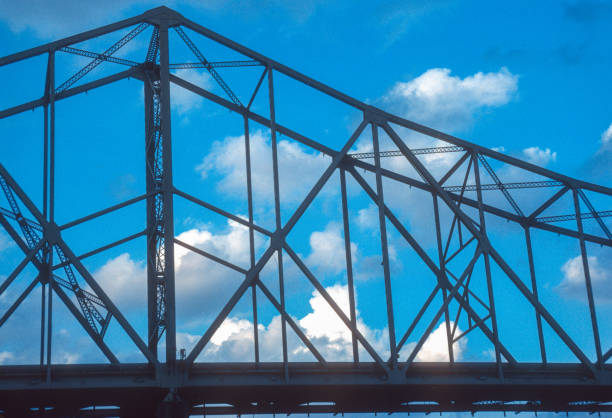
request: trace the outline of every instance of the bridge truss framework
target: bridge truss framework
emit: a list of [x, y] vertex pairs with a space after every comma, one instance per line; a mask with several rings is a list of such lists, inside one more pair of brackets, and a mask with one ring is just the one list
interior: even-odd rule
[[[612, 196], [610, 188], [580, 181], [479, 146], [404, 119], [357, 100], [221, 36], [162, 6], [139, 16], [0, 59], [0, 67], [43, 54], [48, 56], [45, 90], [42, 98], [0, 111], [0, 120], [40, 106], [44, 111], [44, 207], [38, 208], [1, 163], [0, 184], [7, 207], [0, 207], [0, 224], [24, 253], [23, 261], [0, 285], [0, 296], [30, 263], [39, 274], [0, 318], [1, 327], [38, 284], [42, 287], [40, 366], [0, 366], [0, 409], [7, 416], [41, 415], [70, 416], [184, 416], [190, 414], [489, 411], [612, 411], [612, 348], [602, 347], [592, 287], [586, 243], [612, 247], [612, 236], [604, 220], [612, 211], [597, 211], [586, 194], [593, 193]], [[146, 194], [62, 225], [55, 222], [55, 104], [59, 101], [129, 77], [141, 80], [145, 86]], [[247, 172], [248, 219], [244, 219], [177, 189], [173, 184], [169, 85], [175, 84], [243, 117]], [[346, 184], [348, 175], [360, 185], [378, 209], [389, 332], [389, 358], [383, 358], [356, 326]], [[538, 298], [530, 232], [536, 228], [579, 240], [596, 358], [593, 362], [570, 337]], [[333, 174], [340, 173], [350, 312], [345, 314], [301, 258], [286, 242], [286, 237]], [[186, 357], [177, 359], [175, 304], [174, 249], [177, 244], [243, 274], [243, 282]], [[259, 360], [258, 329], [254, 327], [254, 363], [198, 364], [197, 357], [244, 294], [251, 290], [255, 323], [257, 312], [256, 288], [262, 291], [282, 317], [283, 362], [266, 363]], [[275, 122], [274, 76], [280, 73], [361, 111], [363, 118], [341, 150], [335, 150]], [[147, 239], [148, 338], [143, 340], [80, 260], [144, 235]], [[282, 254], [290, 257], [352, 333], [353, 362], [329, 363], [285, 309]], [[179, 196], [249, 228], [251, 266], [247, 270], [177, 239], [174, 233], [173, 196]], [[391, 223], [437, 277], [437, 286], [402, 338], [396, 341], [387, 232]], [[492, 262], [503, 271], [533, 308], [537, 323], [541, 363], [518, 363], [499, 337], [491, 276]], [[331, 163], [287, 222], [281, 223], [277, 144], [280, 133], [331, 158]], [[146, 229], [86, 254], [76, 255], [62, 237], [62, 231], [141, 201], [146, 201]], [[383, 179], [391, 179], [432, 195], [439, 259], [432, 259], [384, 201]], [[51, 362], [52, 307], [53, 295], [63, 302], [110, 362], [103, 365], [58, 365]], [[276, 230], [268, 230], [254, 223], [249, 128], [251, 120], [271, 129]], [[524, 229], [531, 287], [526, 285], [487, 237], [485, 213], [519, 224]], [[463, 363], [454, 361], [453, 343], [478, 328], [494, 345], [494, 363]], [[248, 104], [243, 104], [215, 68], [257, 66], [263, 70]], [[148, 360], [146, 364], [121, 364], [104, 339], [109, 325], [114, 319]], [[449, 344], [449, 363], [415, 363], [416, 356], [439, 319], [445, 319]], [[252, 60], [209, 62], [184, 30], [194, 31], [244, 55]], [[542, 328], [545, 322], [577, 358], [576, 364], [548, 363]], [[484, 260], [489, 295], [486, 301], [479, 300], [489, 313], [482, 318], [471, 305], [477, 297], [468, 289], [471, 273], [477, 260]], [[55, 75], [55, 56], [60, 52], [89, 57], [91, 62], [58, 87]], [[405, 361], [398, 355], [435, 296], [441, 294], [444, 302]], [[154, 27], [145, 59], [141, 63], [113, 56], [116, 52], [148, 27]], [[556, 188], [555, 194], [529, 213], [512, 196], [510, 190], [522, 188]], [[228, 97], [221, 97], [170, 72], [187, 68], [205, 68]], [[445, 175], [437, 179], [417, 155], [459, 152], [461, 156]], [[290, 363], [287, 353], [287, 326], [291, 328], [319, 362], [315, 363]], [[73, 44], [132, 27], [124, 37], [101, 54], [77, 48]], [[502, 183], [489, 162], [493, 160], [540, 176], [538, 181]], [[168, 32], [174, 29], [198, 61], [189, 63], [170, 63]], [[259, 279], [259, 273], [274, 254], [279, 260], [280, 299]], [[402, 139], [400, 129], [408, 129], [447, 143], [445, 147], [409, 148]], [[127, 70], [83, 84], [77, 82], [105, 61], [128, 66]], [[382, 167], [382, 157], [406, 158], [418, 175], [414, 178]], [[469, 319], [470, 329], [458, 336], [448, 309], [452, 300]], [[543, 216], [544, 212], [565, 195], [574, 199], [574, 213]], [[269, 119], [254, 112], [250, 108], [259, 90], [268, 88]], [[359, 136], [370, 128], [373, 144], [372, 153], [349, 154]], [[454, 218], [448, 237], [442, 235], [438, 205], [449, 208]], [[485, 204], [481, 192], [496, 189], [504, 195], [505, 207]], [[458, 272], [446, 267], [457, 254], [472, 250], [470, 261]], [[254, 232], [270, 237], [270, 244], [261, 257], [255, 259]], [[379, 132], [386, 133], [398, 150], [379, 151]], [[446, 185], [447, 180], [467, 166], [462, 185]], [[377, 184], [373, 188], [356, 169], [374, 174]], [[584, 232], [585, 221], [597, 222], [599, 233]], [[358, 358], [362, 347], [374, 361]], [[575, 228], [557, 225], [562, 221], [575, 221]], [[465, 196], [468, 191], [476, 192], [476, 199]], [[471, 172], [476, 183], [467, 184]], [[491, 183], [482, 183], [484, 172]], [[449, 248], [458, 239], [456, 252]]]

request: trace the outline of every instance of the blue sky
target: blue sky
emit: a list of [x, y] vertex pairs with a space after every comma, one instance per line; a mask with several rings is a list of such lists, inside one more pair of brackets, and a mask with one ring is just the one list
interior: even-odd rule
[[[382, 2], [326, 1], [241, 1], [217, 0], [206, 3], [179, 1], [166, 4], [192, 20], [269, 57], [356, 98], [412, 120], [564, 174], [611, 187], [612, 115], [608, 102], [612, 94], [610, 35], [606, 25], [612, 16], [612, 3], [593, 1], [561, 2], [398, 1]], [[144, 192], [142, 84], [136, 80], [128, 80], [57, 103], [57, 221], [62, 224]], [[246, 215], [242, 118], [176, 87], [172, 91], [173, 164], [176, 187], [240, 216]], [[2, 56], [137, 14], [160, 4], [154, 2], [109, 0], [104, 9], [74, 0], [65, 0], [53, 8], [43, 1], [0, 3], [0, 52]], [[592, 360], [594, 353], [577, 241], [536, 230], [532, 236], [542, 302]], [[389, 352], [377, 209], [350, 177], [348, 189], [360, 328], [382, 356]], [[287, 240], [343, 308], [348, 303], [338, 174], [334, 174]], [[236, 274], [176, 247], [179, 347], [191, 347], [242, 279]], [[358, 125], [360, 114], [275, 72], [277, 121], [334, 149], [340, 149]], [[146, 334], [143, 238], [84, 261], [144, 339]], [[330, 360], [350, 360], [350, 334], [286, 255], [284, 257], [288, 311]], [[42, 113], [40, 109], [0, 121], [0, 160], [37, 204], [41, 203]], [[248, 268], [248, 231], [239, 225], [175, 197], [175, 227], [178, 238]], [[395, 229], [389, 228], [391, 274], [398, 341], [436, 282]], [[501, 336], [518, 361], [540, 361], [533, 311], [499, 269], [493, 271]], [[284, 223], [332, 160], [282, 135], [279, 139], [281, 208]], [[145, 227], [143, 202], [65, 232], [64, 238], [79, 255]], [[432, 258], [437, 259], [430, 194], [403, 188], [389, 180], [384, 185], [388, 204]], [[252, 357], [250, 295], [241, 300], [200, 360], [243, 360]], [[254, 176], [255, 222], [272, 231], [274, 226], [269, 130], [252, 122], [250, 128]], [[39, 294], [34, 293], [0, 331], [0, 363], [38, 362], [37, 344], [23, 344], [38, 337], [37, 324], [19, 341], [9, 338], [23, 320], [38, 324]], [[0, 69], [7, 83], [0, 100], [0, 109], [40, 97], [44, 84], [45, 56]], [[58, 302], [54, 330], [54, 362], [84, 362], [104, 360]], [[491, 239], [527, 284], [529, 280], [521, 229], [491, 216]], [[600, 318], [612, 313], [611, 248], [587, 245]], [[278, 315], [259, 293], [262, 352], [266, 360], [280, 360]], [[456, 357], [464, 361], [492, 361], [492, 344], [475, 332], [455, 344]], [[226, 69], [219, 72], [246, 102], [262, 68]], [[445, 330], [439, 320], [416, 360], [447, 361]], [[18, 249], [0, 232], [0, 277], [8, 275], [21, 259]], [[549, 328], [544, 327], [549, 361], [571, 362], [576, 360]], [[120, 352], [120, 360], [139, 361], [140, 357], [118, 328], [110, 328], [109, 344]], [[211, 62], [242, 57], [189, 32]], [[65, 54], [58, 56], [57, 83], [61, 83], [88, 61]], [[178, 75], [217, 94], [224, 94], [206, 72], [179, 70]], [[144, 32], [121, 51], [125, 58], [142, 59], [150, 31]], [[5, 310], [33, 276], [30, 269], [0, 299], [0, 306]], [[514, 194], [522, 204], [536, 208], [551, 192], [538, 190]], [[436, 176], [455, 162], [459, 155], [422, 160]], [[495, 168], [504, 181], [536, 180], [524, 172], [497, 164]], [[415, 148], [443, 144], [401, 130], [405, 143]], [[277, 270], [273, 261], [264, 268], [261, 279], [278, 295]], [[78, 46], [101, 52], [123, 34], [113, 34]], [[172, 62], [194, 61], [172, 33]], [[292, 335], [290, 359], [313, 359]], [[603, 352], [612, 346], [612, 329], [599, 318]], [[403, 160], [384, 160], [382, 166], [414, 177]], [[89, 81], [123, 68], [106, 63], [82, 81]], [[487, 295], [480, 263], [472, 287], [477, 295]], [[268, 117], [265, 88], [255, 101], [252, 110]], [[353, 151], [371, 151], [370, 128], [357, 141]], [[612, 209], [612, 198], [590, 195], [599, 210]], [[568, 202], [561, 202], [550, 214], [569, 214]], [[265, 237], [256, 235], [257, 254], [263, 253], [267, 243]], [[414, 332], [419, 336], [433, 316], [432, 310]], [[389, 138], [381, 133], [381, 149], [393, 149]], [[452, 218], [442, 209], [442, 223], [447, 229]], [[374, 176], [358, 171], [374, 189]], [[498, 196], [490, 196], [490, 204], [503, 204]], [[419, 339], [415, 335], [408, 340], [407, 349]], [[462, 178], [455, 176], [447, 183], [460, 184]], [[457, 326], [465, 331], [467, 322], [460, 320]]]

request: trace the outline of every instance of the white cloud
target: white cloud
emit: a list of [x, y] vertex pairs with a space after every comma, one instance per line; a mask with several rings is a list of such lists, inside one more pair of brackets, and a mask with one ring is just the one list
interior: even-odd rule
[[[345, 270], [346, 266], [345, 249], [345, 242], [340, 230], [340, 225], [332, 222], [327, 225], [324, 231], [315, 231], [311, 233], [309, 240], [311, 252], [306, 261], [306, 265], [316, 266], [318, 270], [324, 272], [332, 274], [337, 274]], [[351, 250], [353, 262], [357, 262], [356, 256], [357, 250], [357, 245], [351, 241]]]
[[[314, 290], [309, 301], [311, 311], [301, 318], [293, 318], [327, 361], [350, 361], [352, 357], [352, 333], [323, 297]], [[253, 353], [253, 325], [250, 321], [229, 316], [218, 330], [199, 359], [205, 361], [252, 361]], [[280, 355], [281, 317], [278, 315], [273, 317], [268, 325], [258, 324], [261, 361], [278, 361]], [[432, 332], [417, 355], [414, 361], [448, 361], [448, 350], [445, 323]], [[387, 344], [387, 329], [372, 329], [363, 322], [356, 308], [357, 324], [359, 330], [382, 358], [387, 358], [389, 354]], [[308, 348], [290, 331], [287, 342], [290, 361], [314, 361], [314, 357], [309, 352]], [[348, 290], [346, 286], [337, 284], [325, 288], [327, 292], [345, 314], [349, 316]], [[182, 333], [177, 339], [179, 346], [191, 349], [199, 337]], [[455, 359], [460, 360], [467, 347], [467, 339], [463, 339], [453, 345]], [[403, 355], [416, 346], [414, 341], [404, 346]], [[360, 345], [360, 355], [363, 360], [370, 357]]]
[[[301, 319], [299, 321], [300, 325], [306, 330], [307, 335], [313, 338], [327, 338], [331, 341], [335, 341], [342, 340], [346, 342], [351, 342], [351, 332], [327, 302], [318, 292], [314, 291], [309, 302], [312, 311]], [[348, 316], [350, 316], [348, 290], [347, 286], [337, 284], [325, 289], [342, 311]]]
[[[447, 332], [446, 327], [446, 323], [442, 322], [428, 337], [417, 355], [414, 361], [429, 362], [449, 362], [448, 343]], [[455, 360], [459, 360], [465, 351], [468, 341], [466, 337], [464, 337], [453, 344], [453, 355]], [[458, 335], [462, 332], [457, 326], [456, 334]], [[454, 324], [451, 320], [450, 327], [452, 329]]]
[[7, 249], [15, 245], [13, 241], [9, 238], [10, 237], [3, 232], [5, 231], [0, 230], [0, 253], [1, 253]]
[[[586, 301], [586, 284], [582, 260], [582, 257], [579, 255], [566, 261], [561, 268], [564, 277], [555, 290], [568, 299], [574, 299]], [[588, 256], [588, 263], [593, 292], [595, 300], [600, 302], [607, 303], [612, 302], [612, 266], [609, 260], [604, 258], [603, 260], [596, 256]]]
[[[310, 301], [311, 311], [302, 318], [293, 318], [299, 325], [325, 359], [331, 361], [348, 361], [352, 359], [352, 340], [351, 333], [327, 302], [317, 291], [313, 291]], [[253, 323], [247, 320], [229, 317], [217, 331], [200, 359], [204, 361], [252, 361], [253, 343]], [[261, 361], [279, 361], [281, 353], [281, 315], [275, 315], [267, 325], [259, 324], [258, 329]], [[386, 331], [374, 330], [364, 324], [357, 311], [358, 327], [364, 336], [381, 356], [386, 357], [385, 339]], [[287, 342], [290, 361], [314, 361], [314, 358], [308, 349], [293, 331], [289, 331]], [[348, 317], [349, 314], [348, 290], [346, 286], [336, 284], [325, 289]], [[183, 334], [179, 339], [190, 350], [198, 337]]]
[[541, 166], [545, 166], [552, 162], [556, 161], [557, 153], [552, 151], [548, 148], [542, 149], [536, 146], [523, 149], [522, 153], [525, 159], [529, 162], [533, 164]]
[[416, 78], [406, 82], [398, 82], [382, 99], [383, 105], [390, 111], [421, 123], [432, 125], [439, 129], [450, 131], [456, 131], [464, 128], [471, 123], [475, 114], [482, 110], [503, 105], [509, 102], [517, 90], [518, 76], [511, 73], [504, 67], [497, 72], [484, 73], [480, 72], [463, 78], [451, 75], [451, 70], [443, 68], [436, 68], [430, 69]]
[[[179, 245], [175, 245], [175, 269], [177, 318], [189, 321], [196, 319], [203, 320], [209, 319], [216, 306], [213, 302], [226, 301], [244, 276]], [[93, 275], [111, 299], [124, 309], [131, 310], [141, 310], [146, 304], [146, 273], [144, 261], [135, 261], [129, 254], [125, 253], [109, 260], [99, 269]], [[249, 261], [249, 240], [247, 228], [233, 221], [228, 221], [224, 230], [216, 234], [208, 230], [194, 228], [179, 234], [176, 238], [188, 244], [211, 253], [228, 261], [246, 268]], [[261, 245], [261, 239], [257, 235], [256, 248]]]
[[[228, 220], [225, 233], [214, 234], [208, 230], [195, 228], [186, 231], [178, 235], [177, 239], [196, 247], [208, 251], [225, 259], [235, 264], [245, 267], [249, 260], [249, 243], [248, 228], [232, 220]], [[180, 270], [187, 267], [186, 262], [188, 262], [187, 258], [192, 252], [184, 247], [175, 245], [175, 269]], [[257, 247], [260, 242], [258, 237], [256, 244]]]
[[132, 259], [128, 253], [124, 253], [109, 260], [99, 269], [93, 275], [95, 278], [112, 300], [122, 306], [141, 307], [145, 306], [146, 302], [146, 272], [144, 262], [137, 262]]
[[[173, 83], [170, 84], [171, 94], [171, 107], [176, 110], [179, 116], [184, 116], [192, 110], [200, 108], [205, 99]], [[211, 77], [208, 73], [202, 70], [184, 69], [176, 70], [176, 76], [207, 90], [211, 89], [213, 85]]]
[[360, 209], [356, 218], [356, 222], [359, 227], [363, 229], [375, 229], [379, 227], [379, 221], [378, 217], [379, 215], [378, 211], [378, 207], [372, 203], [365, 208]]
[[[0, 364], [38, 364], [40, 356], [40, 309], [41, 287], [37, 286], [0, 329]], [[90, 362], [97, 363], [104, 362], [104, 357], [64, 305], [57, 297], [54, 301], [53, 326], [53, 339], [52, 362], [56, 364], [63, 364], [81, 362]], [[0, 296], [0, 312], [4, 313], [17, 298], [20, 292], [10, 288]], [[72, 326], [77, 328], [70, 328], [70, 332], [66, 326]]]
[[13, 353], [8, 351], [0, 351], [0, 365], [2, 364], [6, 364], [12, 361], [14, 358], [15, 357]]
[[[279, 185], [281, 201], [281, 205], [289, 203], [301, 202], [312, 187], [330, 163], [330, 159], [317, 152], [312, 152], [306, 148], [296, 143], [280, 139], [278, 143]], [[204, 180], [213, 175], [220, 175], [221, 179], [216, 184], [218, 191], [235, 196], [246, 196], [246, 176], [244, 135], [234, 137], [230, 136], [221, 141], [214, 142], [210, 151], [196, 169]], [[252, 165], [252, 183], [254, 199], [266, 203], [268, 207], [272, 205], [273, 199], [273, 181], [271, 140], [268, 132], [259, 131], [250, 132], [250, 146]]]
[[612, 138], [612, 122], [609, 127], [603, 132], [601, 137], [601, 141], [603, 144], [607, 144], [611, 142]]
[[612, 123], [601, 135], [600, 145], [597, 151], [585, 162], [583, 170], [584, 171], [597, 179], [601, 181], [608, 182], [610, 178], [610, 166], [612, 163]]

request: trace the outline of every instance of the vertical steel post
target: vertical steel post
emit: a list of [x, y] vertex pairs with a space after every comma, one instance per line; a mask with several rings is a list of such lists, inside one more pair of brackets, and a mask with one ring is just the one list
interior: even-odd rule
[[[351, 244], [349, 220], [346, 185], [346, 178], [345, 171], [342, 167], [340, 170], [341, 193], [342, 203], [343, 223], [344, 231], [345, 251], [347, 275], [347, 281], [349, 296], [349, 304], [351, 325], [353, 330], [357, 329], [356, 326], [356, 313], [352, 263]], [[359, 354], [356, 336], [354, 330], [351, 333], [352, 340], [353, 360], [357, 364], [359, 361]]]
[[[274, 90], [273, 85], [273, 71], [271, 67], [268, 70], [269, 107], [270, 109], [270, 123], [272, 150], [273, 164], [274, 197], [275, 201], [275, 211], [276, 229], [275, 234], [280, 234], [282, 230], [281, 220], [278, 161], [276, 133], [275, 116]], [[282, 248], [282, 246], [277, 249], [280, 301], [282, 311], [285, 312], [285, 303]], [[286, 323], [285, 316], [282, 316], [281, 323], [284, 373], [286, 381], [289, 377], [288, 368]], [[284, 237], [277, 236], [276, 238], [284, 241]]]
[[[524, 227], [528, 258], [529, 266], [532, 285], [532, 291], [534, 295], [535, 300], [538, 301], [538, 291], [535, 270], [532, 247], [530, 230], [528, 226]], [[541, 315], [537, 308], [534, 308], [536, 315], [536, 319], [538, 334], [541, 356], [542, 363], [546, 364], [547, 362], [545, 346], [543, 334], [542, 323]]]
[[46, 293], [45, 295], [46, 289], [46, 284], [41, 280], [41, 313], [40, 336], [40, 363], [41, 369], [44, 365], [45, 341], [45, 319], [46, 299], [45, 301]]
[[160, 42], [160, 125], [162, 138], [163, 170], [162, 190], [164, 209], [164, 250], [165, 272], [165, 305], [166, 349], [166, 362], [170, 370], [174, 368], [176, 357], [176, 329], [175, 306], [175, 282], [174, 259], [174, 238], [172, 160], [171, 133], [171, 119], [169, 73], [169, 58], [168, 25], [163, 21], [159, 29]]
[[577, 225], [579, 236], [579, 240], [586, 287], [589, 307], [592, 325], [593, 335], [596, 352], [598, 368], [602, 366], [602, 352], [595, 305], [588, 259], [584, 238], [584, 234], [579, 199], [576, 187], [572, 188], [575, 211]]
[[[49, 167], [48, 165], [49, 173], [49, 200], [48, 204], [49, 210], [49, 222], [54, 224], [55, 218], [55, 50], [50, 50], [49, 55], [48, 67], [49, 109], [50, 116], [49, 125]], [[53, 260], [53, 245], [48, 245], [44, 267], [48, 283], [47, 310], [47, 344], [46, 351], [47, 369], [46, 378], [47, 382], [51, 382], [51, 364], [52, 342], [52, 301], [53, 276], [50, 270]]]
[[[435, 222], [437, 246], [438, 250], [440, 269], [441, 273], [446, 271], [445, 262], [442, 246], [442, 242], [440, 220], [437, 194], [432, 193], [433, 205]], [[449, 311], [447, 303], [447, 305], [444, 312], [445, 318], [446, 329], [449, 360], [452, 365], [454, 363], [453, 338], [451, 335]], [[442, 288], [442, 293], [444, 301], [446, 302], [447, 296], [446, 288]], [[467, 293], [467, 285], [466, 287], [465, 293]]]
[[[48, 58], [44, 96], [47, 101], [43, 108], [43, 120], [44, 118], [43, 138], [43, 218], [48, 221], [48, 192], [49, 148], [49, 106], [48, 102], [51, 94], [50, 70], [52, 65], [52, 54], [48, 53]], [[46, 290], [47, 276], [43, 276], [43, 271], [39, 272], [41, 287], [41, 309], [40, 363], [41, 369], [44, 365], [45, 345], [45, 328]], [[45, 260], [48, 258], [45, 250], [43, 258]], [[45, 243], [45, 249], [48, 249], [48, 243]]]
[[[158, 244], [160, 238], [158, 232], [157, 212], [163, 208], [159, 191], [161, 184], [156, 183], [156, 174], [159, 170], [157, 158], [158, 146], [157, 139], [159, 134], [158, 129], [159, 113], [159, 87], [158, 82], [153, 82], [154, 77], [153, 73], [149, 73], [143, 84], [144, 90], [145, 112], [145, 127], [146, 189], [147, 193], [155, 193], [147, 198], [146, 211], [147, 239], [147, 278], [148, 348], [157, 359], [160, 322], [160, 317], [157, 309], [158, 283], [157, 269], [158, 265]], [[163, 275], [159, 279], [163, 281]]]
[[159, 25], [159, 50], [160, 58], [159, 73], [152, 71], [147, 73], [145, 84], [146, 164], [146, 173], [147, 193], [153, 193], [147, 200], [147, 271], [148, 321], [148, 347], [157, 356], [158, 345], [165, 332], [166, 352], [166, 364], [170, 373], [174, 372], [176, 360], [176, 330], [175, 307], [173, 197], [171, 137], [168, 26], [166, 21], [162, 20]]
[[494, 337], [496, 362], [500, 379], [503, 379], [503, 372], [501, 363], [500, 346], [495, 308], [494, 297], [489, 254], [489, 245], [488, 236], [486, 231], [485, 218], [482, 195], [478, 155], [473, 155], [474, 165], [474, 174], [476, 185], [478, 204], [480, 226], [480, 230], [483, 240], [481, 240], [480, 245], [483, 246], [483, 254], [484, 258], [488, 292], [490, 313]]
[[[394, 323], [394, 315], [392, 299], [392, 293], [390, 275], [387, 232], [386, 227], [386, 220], [384, 212], [384, 202], [383, 189], [379, 148], [378, 129], [376, 124], [372, 121], [371, 125], [372, 129], [372, 134], [375, 162], [378, 203], [379, 221], [382, 252], [382, 259], [384, 278], [386, 297], [388, 326], [389, 328], [389, 345], [390, 353], [396, 353], [396, 339]], [[390, 368], [393, 369], [397, 362], [397, 356], [390, 357]]]
[[[245, 113], [244, 118], [245, 157], [246, 161], [247, 198], [249, 226], [250, 270], [255, 266], [255, 255], [254, 232], [253, 227], [254, 222], [253, 209], [251, 168], [250, 143], [249, 123], [247, 115]], [[253, 331], [254, 343], [254, 351], [255, 363], [259, 363], [259, 350], [257, 305], [256, 284], [258, 279], [257, 277], [252, 286], [252, 300], [253, 322], [254, 327]], [[260, 80], [263, 80], [263, 76]]]

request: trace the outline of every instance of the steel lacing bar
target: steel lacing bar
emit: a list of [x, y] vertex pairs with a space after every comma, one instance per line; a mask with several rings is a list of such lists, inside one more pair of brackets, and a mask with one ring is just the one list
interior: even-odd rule
[[[104, 61], [100, 56], [95, 58], [87, 65], [59, 86], [55, 91], [56, 94], [60, 93], [66, 90]], [[149, 25], [148, 23], [142, 23], [125, 36], [105, 51], [101, 56], [108, 57], [112, 56], [116, 52], [140, 33], [146, 29]]]
[[[41, 238], [39, 236], [33, 229], [22, 213], [11, 189], [3, 176], [0, 174], [0, 186], [11, 208], [12, 216], [10, 217], [17, 221], [24, 236], [25, 236], [28, 247], [32, 249], [36, 247]], [[39, 252], [36, 257], [40, 260], [42, 260], [42, 256]]]
[[241, 61], [239, 60], [237, 61], [222, 61], [202, 63], [179, 63], [169, 64], [169, 69], [181, 69], [210, 68], [231, 68], [253, 66], [263, 66], [260, 62], [252, 60], [245, 60]]
[[[421, 148], [411, 149], [413, 153], [417, 155], [424, 154], [444, 153], [455, 152], [461, 152], [466, 150], [462, 147], [458, 146], [447, 146], [445, 147], [437, 147]], [[375, 157], [374, 152], [365, 152], [361, 153], [357, 153], [347, 154], [347, 156], [356, 159], [371, 159]], [[390, 150], [388, 151], [380, 151], [379, 153], [380, 157], [400, 157], [404, 155], [398, 150]]]
[[195, 45], [183, 30], [178, 26], [174, 27], [175, 30], [188, 47], [205, 67], [220, 86], [235, 104], [243, 107], [242, 103], [227, 84], [212, 66], [208, 65], [209, 63], [204, 56]]
[[[559, 187], [563, 186], [563, 183], [558, 181], [532, 181], [528, 182], [515, 182], [488, 184], [481, 184], [479, 189], [484, 191], [489, 190], [518, 189], [529, 188], [538, 188]], [[443, 189], [452, 192], [458, 192], [464, 189], [467, 191], [477, 191], [477, 185], [466, 185], [465, 188], [462, 186], [444, 186]]]
[[61, 262], [64, 266], [64, 271], [67, 275], [70, 286], [69, 288], [75, 295], [83, 313], [87, 321], [93, 330], [99, 332], [97, 322], [102, 326], [104, 323], [104, 318], [93, 304], [92, 300], [89, 299], [87, 295], [77, 282], [76, 277], [67, 258], [59, 245], [55, 245], [56, 252]]
[[494, 171], [486, 159], [483, 154], [477, 154], [479, 160], [483, 165], [488, 173], [497, 185], [504, 195], [515, 211], [519, 216], [524, 217], [524, 215], [522, 211], [518, 205], [506, 189], [503, 183], [499, 179]]
[[[81, 289], [82, 294], [89, 299], [94, 303], [105, 309], [106, 307], [101, 299], [96, 295], [92, 293], [85, 290]], [[62, 277], [54, 274], [54, 280], [63, 287], [73, 292], [73, 288], [71, 283]]]
[[[541, 217], [535, 218], [536, 222], [542, 223], [558, 222], [576, 220], [576, 214], [568, 214], [566, 215], [561, 215]], [[612, 209], [607, 211], [603, 211], [592, 213], [581, 213], [581, 219], [592, 219], [597, 217], [599, 218], [608, 217], [612, 216]]]
[[612, 235], [607, 227], [600, 217], [592, 204], [582, 189], [577, 189], [578, 193], [584, 202], [587, 206], [592, 216], [598, 223], [608, 238], [608, 239], [612, 239]]
[[80, 49], [71, 47], [63, 47], [59, 51], [70, 53], [76, 55], [88, 57], [88, 58], [99, 59], [103, 61], [111, 62], [128, 66], [132, 67], [140, 65], [138, 62], [106, 55], [102, 53], [98, 53]]
[[[95, 295], [93, 301], [88, 298], [91, 294], [82, 290], [79, 286], [67, 259], [59, 246], [56, 246], [56, 251], [62, 263], [65, 263], [64, 269], [69, 279], [69, 286], [65, 286], [75, 293], [84, 316], [92, 329], [97, 331], [94, 318], [102, 325], [104, 320], [92, 303], [98, 303], [104, 306]], [[0, 185], [8, 202], [12, 210], [12, 218], [17, 221], [26, 239], [27, 245], [30, 249], [36, 248], [39, 243], [41, 238], [33, 229], [23, 216], [11, 189], [2, 175], [0, 175]], [[39, 252], [37, 259], [42, 263], [42, 257]]]
[[[11, 211], [5, 208], [1, 207], [0, 208], [0, 213], [9, 218], [17, 221], [18, 220], [16, 215]], [[41, 232], [43, 231], [43, 228], [39, 224], [32, 220], [24, 217], [25, 221], [29, 224], [29, 226]]]
[[152, 34], [147, 53], [145, 60], [148, 63], [156, 63], [157, 57], [159, 50], [159, 27], [155, 26]]

